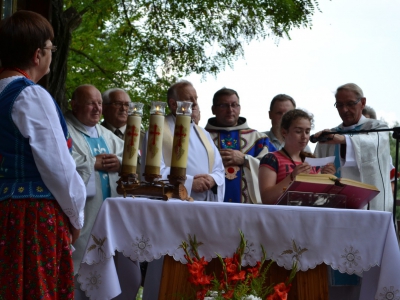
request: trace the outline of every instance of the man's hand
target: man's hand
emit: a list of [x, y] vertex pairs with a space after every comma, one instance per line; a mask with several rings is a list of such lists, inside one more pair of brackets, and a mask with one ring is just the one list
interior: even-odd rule
[[244, 164], [245, 162], [245, 158], [244, 160], [245, 154], [241, 152], [238, 150], [227, 149], [223, 149], [219, 151], [222, 158], [224, 166], [224, 167], [235, 166], [239, 166]]
[[118, 172], [120, 169], [120, 163], [117, 156], [113, 154], [101, 154], [96, 156], [95, 169], [95, 170], [99, 171], [112, 172]]
[[[324, 134], [325, 137], [329, 139], [328, 140], [324, 142], [320, 142], [318, 143], [325, 144], [346, 144], [346, 139], [344, 135], [336, 134]], [[324, 130], [319, 132], [313, 135], [317, 138], [321, 135], [322, 132], [329, 132], [332, 130], [326, 129]]]
[[199, 174], [194, 176], [192, 187], [192, 191], [199, 193], [210, 190], [216, 183], [215, 182], [214, 178], [208, 174]]

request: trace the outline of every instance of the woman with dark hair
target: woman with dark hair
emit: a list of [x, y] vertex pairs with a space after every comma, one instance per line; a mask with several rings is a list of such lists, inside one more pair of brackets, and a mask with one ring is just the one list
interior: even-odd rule
[[259, 184], [261, 197], [264, 204], [275, 204], [285, 189], [295, 178], [299, 173], [316, 174], [319, 172], [329, 174], [335, 174], [335, 169], [333, 164], [329, 164], [318, 170], [304, 161], [306, 157], [312, 157], [311, 153], [304, 152], [303, 150], [309, 141], [310, 133], [313, 123], [313, 116], [302, 110], [298, 109], [294, 109], [287, 112], [283, 115], [281, 123], [281, 132], [285, 142], [285, 146], [280, 150], [275, 152], [269, 153], [262, 158], [259, 169]]
[[0, 299], [73, 299], [73, 268], [70, 244], [76, 240], [83, 225], [83, 211], [86, 195], [85, 186], [75, 169], [75, 164], [68, 148], [72, 147], [65, 121], [58, 106], [46, 90], [35, 83], [49, 72], [52, 54], [57, 49], [52, 44], [53, 30], [49, 22], [37, 13], [25, 11], [18, 11], [0, 24], [0, 108], [0, 218]]

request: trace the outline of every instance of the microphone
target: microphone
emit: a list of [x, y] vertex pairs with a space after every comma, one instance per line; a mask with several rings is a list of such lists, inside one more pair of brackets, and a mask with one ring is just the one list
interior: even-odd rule
[[310, 142], [314, 143], [321, 142], [325, 142], [333, 139], [331, 138], [330, 138], [326, 135], [331, 134], [334, 132], [324, 131], [317, 137], [315, 135], [311, 135], [310, 138]]

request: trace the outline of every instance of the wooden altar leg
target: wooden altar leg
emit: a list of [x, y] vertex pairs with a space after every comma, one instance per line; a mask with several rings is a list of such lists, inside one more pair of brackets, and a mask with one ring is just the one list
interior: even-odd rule
[[[194, 290], [188, 280], [188, 273], [186, 265], [176, 262], [171, 256], [165, 256], [158, 300], [185, 300], [193, 298]], [[327, 267], [324, 263], [316, 267], [305, 272], [299, 271], [293, 281], [288, 300], [325, 300], [329, 299], [328, 292], [328, 284]], [[274, 284], [285, 281], [291, 272], [274, 263], [269, 270], [266, 282], [266, 285]], [[220, 275], [221, 267], [219, 259], [213, 259], [207, 267], [207, 273], [215, 272]]]

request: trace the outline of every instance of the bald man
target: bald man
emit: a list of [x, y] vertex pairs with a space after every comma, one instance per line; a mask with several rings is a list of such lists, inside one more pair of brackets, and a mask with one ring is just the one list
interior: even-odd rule
[[[71, 105], [72, 111], [68, 111], [65, 115], [66, 122], [73, 141], [73, 145], [72, 154], [77, 166], [77, 170], [86, 185], [87, 197], [84, 211], [85, 221], [79, 238], [73, 245], [76, 249], [73, 253], [74, 270], [75, 274], [78, 272], [91, 231], [99, 210], [104, 200], [109, 197], [117, 197], [116, 186], [116, 182], [119, 178], [118, 174], [121, 165], [123, 148], [123, 140], [104, 127], [99, 124], [100, 118], [102, 114], [102, 97], [98, 89], [91, 85], [80, 85], [73, 93], [71, 101]], [[129, 272], [133, 272], [128, 277], [133, 278], [136, 271], [138, 278], [135, 289], [137, 291], [140, 285], [140, 273], [138, 264], [128, 260], [124, 263]], [[84, 293], [80, 290], [79, 284], [75, 281], [75, 299], [87, 299]], [[132, 280], [130, 286], [134, 286], [133, 282]]]

